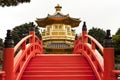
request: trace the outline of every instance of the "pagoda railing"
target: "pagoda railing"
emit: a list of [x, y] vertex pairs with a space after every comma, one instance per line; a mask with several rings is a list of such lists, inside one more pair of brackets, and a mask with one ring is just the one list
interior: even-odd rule
[[72, 40], [73, 41], [74, 40], [74, 36], [70, 36], [60, 35], [55, 35], [53, 36], [43, 36], [43, 40], [46, 40], [55, 39], [53, 40], [57, 39], [61, 39], [68, 40]]

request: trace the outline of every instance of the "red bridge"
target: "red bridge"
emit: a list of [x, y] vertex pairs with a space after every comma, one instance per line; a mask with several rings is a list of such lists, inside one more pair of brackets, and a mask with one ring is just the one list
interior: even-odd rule
[[[74, 49], [73, 54], [44, 54], [42, 46], [42, 42], [35, 34], [34, 30], [32, 30], [28, 33], [30, 34], [24, 38], [15, 46], [14, 46], [12, 38], [11, 32], [12, 31], [8, 30], [6, 39], [5, 40], [5, 45], [3, 57], [3, 66], [2, 64], [3, 69], [0, 73], [0, 80], [117, 80], [118, 75], [120, 75], [120, 70], [115, 70], [114, 67], [114, 49], [112, 46], [112, 41], [110, 37], [109, 31], [108, 31], [104, 41], [104, 47], [96, 40], [91, 36], [87, 34], [87, 30], [85, 25], [84, 24], [82, 31], [82, 35], [77, 38], [77, 36], [76, 35], [76, 39], [74, 42]], [[13, 55], [18, 54], [15, 56]]]

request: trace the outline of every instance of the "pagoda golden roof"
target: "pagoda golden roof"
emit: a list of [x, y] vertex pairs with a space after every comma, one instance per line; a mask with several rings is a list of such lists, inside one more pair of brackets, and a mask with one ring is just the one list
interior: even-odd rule
[[57, 24], [64, 24], [71, 25], [71, 27], [76, 27], [80, 25], [78, 24], [82, 21], [78, 18], [73, 18], [68, 15], [70, 14], [65, 15], [61, 13], [61, 9], [62, 7], [58, 5], [54, 8], [56, 8], [56, 13], [52, 15], [48, 14], [48, 16], [44, 18], [37, 18], [36, 23], [37, 21], [38, 26], [43, 27], [48, 26], [46, 25]]

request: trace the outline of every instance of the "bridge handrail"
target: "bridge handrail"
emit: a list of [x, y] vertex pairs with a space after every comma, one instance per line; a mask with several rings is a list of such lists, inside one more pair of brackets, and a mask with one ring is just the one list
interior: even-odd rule
[[[85, 55], [85, 56], [88, 60], [91, 65], [92, 66], [98, 80], [117, 80], [117, 78], [120, 74], [120, 70], [113, 70], [115, 69], [114, 54], [113, 42], [110, 34], [110, 30], [106, 30], [106, 35], [103, 41], [104, 45], [104, 47], [103, 47], [99, 44], [97, 40], [96, 40], [92, 37], [89, 35], [88, 36], [87, 29], [85, 21], [82, 28], [82, 33], [80, 37], [79, 38], [76, 34], [74, 45], [75, 43], [74, 48], [74, 53], [76, 54], [80, 54], [80, 53], [84, 55]], [[101, 55], [98, 55], [98, 53], [102, 53], [102, 57]], [[98, 60], [101, 58], [102, 61]], [[90, 43], [89, 41], [90, 39]]]
[[[16, 69], [17, 64], [18, 66], [17, 62], [20, 61], [17, 59], [21, 59], [18, 57], [20, 57], [20, 53], [21, 53], [25, 50], [20, 50], [23, 49], [24, 46], [24, 48], [30, 45], [29, 42], [27, 46], [26, 41], [26, 40], [30, 39], [32, 36], [33, 35], [29, 35], [25, 37], [20, 41], [18, 42], [14, 48], [14, 56], [16, 52], [18, 53], [17, 54], [14, 58], [14, 72]], [[21, 48], [18, 52], [16, 51], [18, 50], [20, 46]], [[21, 55], [24, 56], [24, 55], [25, 54]], [[23, 44], [24, 44], [24, 45], [23, 46]]]
[[[8, 30], [7, 32], [7, 36], [5, 40], [5, 46], [4, 50], [3, 63], [4, 63], [3, 66], [3, 72], [4, 70], [6, 75], [5, 78], [7, 80], [20, 80], [21, 77], [26, 66], [31, 58], [37, 54], [39, 54], [43, 53], [42, 42], [35, 34], [35, 32], [33, 28], [30, 32], [29, 30], [29, 35], [25, 37], [20, 41], [19, 40], [18, 45], [17, 43], [15, 47], [14, 44], [14, 42], [12, 38], [12, 34], [11, 30]], [[17, 55], [15, 54], [16, 52], [17, 54]], [[1, 73], [0, 76], [2, 75]], [[4, 78], [3, 76], [2, 78]]]
[[[36, 35], [29, 35], [25, 37], [14, 47], [14, 53], [16, 53], [16, 52], [19, 48], [20, 46], [21, 48], [16, 56], [15, 55], [14, 62], [14, 66], [15, 80], [19, 80], [19, 78], [20, 78], [23, 71], [25, 66], [26, 66], [32, 56], [34, 56], [35, 52], [34, 50], [39, 49], [36, 51], [40, 53], [40, 50], [42, 54], [43, 50], [41, 49], [42, 47], [41, 48], [42, 44], [41, 41], [39, 39]], [[34, 43], [31, 43], [32, 38], [34, 38], [33, 41], [34, 39]], [[29, 38], [29, 43], [26, 44], [26, 42]], [[34, 51], [34, 54], [32, 54], [32, 51]], [[21, 70], [22, 68], [23, 70]]]
[[[98, 47], [98, 49], [99, 47], [103, 55], [103, 49], [104, 49], [100, 43], [95, 39], [91, 36], [87, 34], [86, 35], [82, 36], [84, 35], [79, 36], [77, 40], [75, 40], [74, 53], [78, 53], [79, 54], [80, 53], [84, 55], [91, 65], [91, 66], [93, 69], [95, 73], [98, 80], [102, 80], [103, 76], [104, 69], [103, 60], [103, 59], [99, 52], [96, 48], [96, 44]], [[88, 38], [90, 41], [90, 43], [88, 43]]]
[[29, 35], [25, 37], [19, 42], [18, 43], [14, 48], [14, 54], [22, 44], [28, 39], [32, 37], [32, 35]]
[[96, 45], [97, 45], [100, 50], [102, 53], [103, 55], [103, 46], [95, 39], [91, 36], [89, 35], [85, 35], [86, 38], [87, 36], [90, 40], [92, 44], [92, 47]]
[[42, 41], [35, 35], [35, 42], [41, 45], [42, 45]]
[[85, 21], [82, 28], [82, 32], [81, 36], [78, 37], [76, 34], [74, 45], [75, 43], [74, 48], [74, 53], [76, 54], [80, 54], [80, 53], [85, 56], [88, 61], [90, 64], [95, 74], [97, 79], [99, 80], [103, 80], [104, 70], [104, 60], [101, 54], [100, 54], [101, 52], [104, 56], [104, 49], [102, 45], [95, 39], [91, 36], [89, 34], [88, 36], [87, 29]]
[[92, 68], [97, 76], [95, 76], [99, 79], [97, 80], [103, 80], [104, 64], [102, 63], [104, 63], [103, 60], [103, 58], [100, 54], [96, 49], [94, 50], [95, 49], [91, 49], [91, 45], [88, 43], [86, 43], [82, 45], [87, 49], [84, 49], [84, 53], [87, 53], [82, 55], [86, 55], [85, 56], [88, 60], [91, 65]]
[[120, 75], [120, 70], [112, 70], [113, 74], [118, 75], [116, 76]]

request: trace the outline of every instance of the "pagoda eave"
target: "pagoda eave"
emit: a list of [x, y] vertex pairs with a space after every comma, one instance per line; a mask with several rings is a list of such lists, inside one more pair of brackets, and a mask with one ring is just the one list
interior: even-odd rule
[[41, 27], [45, 28], [45, 26], [53, 24], [62, 24], [71, 25], [72, 28], [79, 26], [79, 23], [82, 21], [78, 19], [73, 18], [75, 19], [69, 18], [50, 18], [46, 17], [48, 18], [38, 19], [36, 21], [39, 27]]

